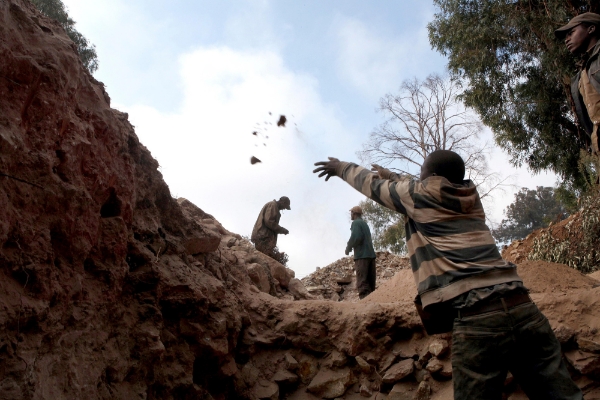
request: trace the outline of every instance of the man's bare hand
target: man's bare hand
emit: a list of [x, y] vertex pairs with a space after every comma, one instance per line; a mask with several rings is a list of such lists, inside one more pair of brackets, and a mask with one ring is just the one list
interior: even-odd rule
[[314, 165], [319, 167], [313, 170], [313, 173], [320, 173], [318, 177], [326, 176], [324, 181], [326, 181], [333, 176], [337, 176], [336, 171], [340, 164], [340, 160], [336, 158], [332, 157], [328, 157], [329, 161], [316, 162]]
[[372, 164], [371, 171], [375, 172], [381, 179], [381, 173], [384, 169], [384, 168], [377, 164]]

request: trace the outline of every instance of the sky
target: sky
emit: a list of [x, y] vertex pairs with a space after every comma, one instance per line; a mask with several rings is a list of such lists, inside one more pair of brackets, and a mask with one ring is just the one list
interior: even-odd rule
[[[333, 156], [346, 161], [359, 162], [356, 154], [385, 116], [377, 111], [379, 99], [387, 93], [396, 93], [404, 80], [445, 73], [447, 60], [430, 48], [426, 29], [436, 10], [432, 1], [396, 0], [306, 0], [160, 0], [63, 0], [79, 31], [96, 47], [100, 66], [94, 77], [105, 84], [112, 101], [112, 107], [128, 113], [138, 137], [160, 163], [160, 170], [174, 197], [185, 197], [221, 222], [226, 229], [248, 237], [263, 204], [286, 195], [291, 199], [291, 211], [283, 210], [281, 223], [291, 234], [279, 235], [278, 247], [289, 255], [288, 265], [300, 278], [343, 257], [350, 226], [349, 209], [365, 198], [337, 177], [325, 182], [312, 173], [314, 162]], [[489, 219], [499, 223], [519, 187], [553, 186], [556, 179], [552, 173], [534, 175], [524, 168], [514, 169], [503, 152], [495, 147], [489, 157], [489, 166], [511, 180], [513, 184], [486, 206]], [[275, 126], [281, 114], [289, 119], [285, 127]], [[492, 143], [491, 132], [485, 131], [482, 140]], [[252, 155], [263, 162], [250, 165]]]

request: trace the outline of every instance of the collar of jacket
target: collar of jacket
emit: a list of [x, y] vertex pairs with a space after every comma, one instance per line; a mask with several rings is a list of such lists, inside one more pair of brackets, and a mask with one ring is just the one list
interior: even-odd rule
[[600, 39], [592, 49], [589, 56], [585, 62], [585, 66], [586, 70], [589, 70], [590, 65], [594, 60], [598, 58], [598, 54], [600, 53]]

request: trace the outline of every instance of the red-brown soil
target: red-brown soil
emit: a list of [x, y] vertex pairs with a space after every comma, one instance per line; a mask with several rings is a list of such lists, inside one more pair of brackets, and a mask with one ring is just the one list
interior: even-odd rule
[[[125, 114], [111, 108], [108, 93], [82, 66], [74, 46], [57, 23], [39, 14], [27, 0], [0, 1], [0, 174], [0, 275], [0, 399], [201, 399], [205, 400], [258, 399], [363, 398], [380, 399], [417, 398], [449, 399], [452, 395], [448, 335], [433, 337], [425, 335], [412, 304], [414, 286], [408, 269], [398, 266], [400, 272], [362, 302], [315, 300], [290, 270], [254, 250], [253, 246], [186, 199], [173, 199], [149, 151], [139, 141]], [[523, 263], [519, 269], [533, 296], [549, 318], [573, 366], [573, 375], [592, 399], [597, 382], [599, 295], [593, 281], [559, 265]]]

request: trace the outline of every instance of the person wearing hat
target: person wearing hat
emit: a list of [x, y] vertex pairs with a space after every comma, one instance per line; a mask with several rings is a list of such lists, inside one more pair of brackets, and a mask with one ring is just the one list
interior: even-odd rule
[[376, 284], [376, 255], [373, 247], [371, 233], [367, 224], [362, 218], [363, 212], [361, 206], [355, 206], [350, 209], [352, 223], [351, 226], [351, 235], [346, 247], [345, 254], [349, 255], [350, 251], [354, 250], [354, 254], [356, 277], [357, 282], [356, 285], [360, 300], [375, 290]]
[[555, 31], [556, 37], [564, 40], [567, 48], [574, 55], [583, 56], [581, 69], [571, 81], [571, 91], [578, 120], [580, 124], [591, 138], [592, 151], [596, 156], [600, 156], [600, 151], [598, 141], [598, 126], [600, 122], [600, 60], [599, 56], [600, 48], [598, 41], [600, 33], [600, 14], [588, 12], [579, 15], [570, 20], [568, 24], [561, 27]]
[[503, 259], [487, 226], [485, 214], [477, 189], [473, 182], [465, 178], [465, 164], [459, 154], [446, 150], [436, 150], [426, 157], [421, 168], [420, 179], [400, 176], [374, 164], [374, 173], [352, 162], [343, 162], [335, 158], [315, 163], [319, 167], [312, 171], [327, 179], [337, 176], [366, 196], [384, 206], [405, 216], [406, 245], [418, 293], [415, 303], [425, 329], [430, 334], [452, 332], [452, 374], [455, 399], [500, 400], [509, 370], [530, 399], [582, 400], [582, 392], [572, 380], [562, 356], [561, 347], [548, 321], [531, 299], [517, 271], [517, 266]]
[[279, 223], [281, 216], [280, 210], [286, 209], [291, 211], [290, 204], [290, 198], [283, 196], [278, 200], [274, 200], [269, 202], [263, 206], [255, 223], [251, 236], [251, 241], [255, 244], [255, 248], [259, 251], [267, 255], [272, 256], [274, 249], [277, 244], [277, 234], [283, 234], [287, 235], [290, 232], [285, 228], [281, 227]]

